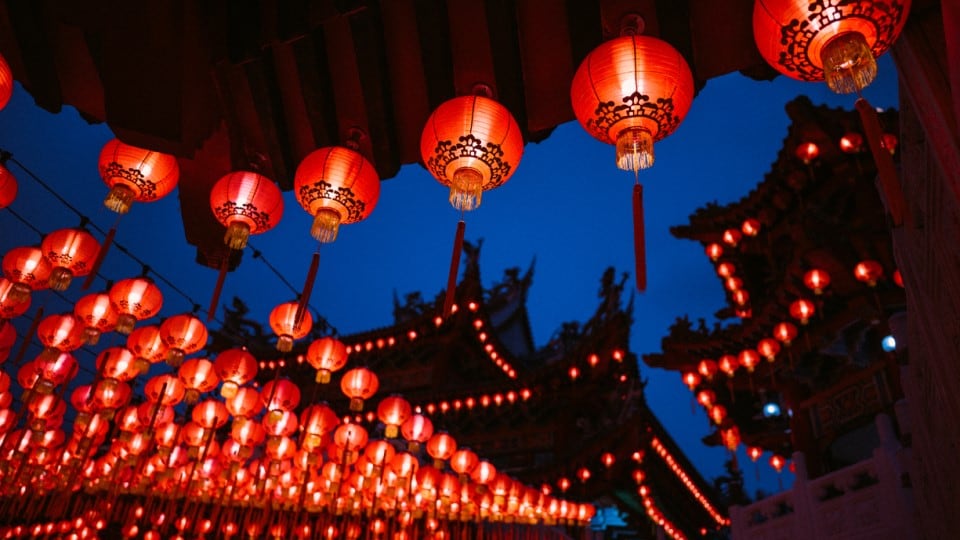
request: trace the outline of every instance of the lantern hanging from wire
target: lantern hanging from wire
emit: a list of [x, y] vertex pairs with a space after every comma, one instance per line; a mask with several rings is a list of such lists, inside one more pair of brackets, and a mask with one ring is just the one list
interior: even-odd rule
[[[465, 229], [464, 212], [473, 210], [480, 206], [483, 192], [500, 186], [513, 175], [523, 154], [523, 137], [516, 121], [508, 109], [493, 99], [479, 94], [453, 98], [441, 104], [432, 112], [423, 129], [420, 144], [421, 156], [428, 171], [436, 180], [450, 188], [449, 200], [452, 206], [461, 212], [461, 218], [458, 222], [442, 314], [447, 317], [451, 313]], [[477, 93], [490, 92], [487, 87], [479, 85]]]
[[332, 337], [324, 337], [313, 341], [308, 348], [306, 354], [306, 359], [309, 364], [317, 370], [315, 382], [322, 384], [330, 382], [331, 374], [341, 369], [345, 366], [348, 359], [348, 354], [346, 346], [340, 341]]
[[52, 267], [48, 260], [44, 257], [41, 248], [31, 246], [13, 248], [4, 255], [2, 263], [3, 276], [14, 284], [9, 293], [14, 301], [23, 301], [29, 299], [31, 291], [46, 289], [49, 285], [49, 278], [52, 271]]
[[[129, 211], [133, 202], [153, 202], [169, 194], [177, 185], [179, 178], [179, 166], [174, 156], [126, 144], [115, 138], [105, 144], [100, 153], [98, 165], [101, 177], [110, 190], [104, 201], [105, 206], [112, 211], [122, 215]], [[89, 288], [111, 245], [116, 234], [117, 223], [107, 233], [90, 273], [82, 286], [84, 290]]]
[[[0, 154], [0, 209], [6, 208], [15, 200], [18, 192], [18, 184], [14, 175], [7, 169], [4, 157]], [[0, 96], [1, 101], [3, 96]]]
[[666, 42], [650, 36], [638, 35], [623, 35], [602, 44], [588, 54], [575, 73], [571, 87], [571, 100], [577, 120], [590, 135], [602, 142], [615, 145], [617, 166], [621, 169], [634, 172], [635, 182], [633, 196], [635, 261], [637, 286], [643, 292], [647, 284], [642, 196], [643, 190], [639, 178], [639, 170], [651, 167], [654, 162], [654, 143], [673, 133], [685, 117], [692, 103], [694, 87], [691, 71], [682, 55]]
[[877, 165], [881, 185], [894, 225], [912, 220], [904, 203], [902, 192], [892, 158], [883, 146], [880, 122], [876, 110], [861, 96], [861, 91], [873, 81], [877, 73], [876, 58], [888, 50], [903, 29], [912, 0], [870, 0], [858, 2], [827, 2], [803, 0], [755, 0], [753, 14], [753, 32], [759, 50], [766, 61], [779, 72], [792, 78], [805, 81], [824, 81], [836, 93], [858, 93], [857, 106], [871, 152]]
[[81, 228], [67, 228], [54, 231], [46, 235], [40, 245], [44, 255], [53, 267], [49, 280], [50, 288], [59, 291], [67, 290], [74, 276], [85, 276], [91, 272], [93, 263], [100, 249], [100, 244], [90, 233]]
[[[224, 242], [230, 250], [241, 250], [245, 248], [250, 235], [260, 234], [273, 228], [279, 223], [283, 212], [283, 201], [281, 192], [272, 180], [258, 173], [249, 171], [234, 171], [220, 178], [213, 187], [210, 194], [210, 204], [213, 215], [226, 229]], [[220, 266], [218, 278], [211, 299], [207, 321], [212, 320], [215, 315], [220, 295], [229, 266], [230, 256], [224, 256]]]
[[4, 277], [0, 277], [0, 327], [5, 326], [4, 321], [18, 317], [23, 314], [29, 309], [30, 303], [30, 298], [29, 294], [24, 298], [18, 298], [13, 293], [14, 282]]
[[[297, 167], [294, 179], [294, 189], [297, 201], [314, 219], [310, 234], [320, 243], [329, 243], [335, 241], [340, 225], [355, 223], [367, 218], [377, 204], [380, 190], [380, 180], [374, 166], [356, 149], [360, 135], [358, 131], [350, 144], [355, 148], [336, 146], [320, 148], [307, 155]], [[310, 298], [319, 263], [319, 246], [313, 255], [297, 311], [297, 320], [303, 317]]]
[[245, 349], [234, 348], [220, 352], [214, 360], [214, 367], [217, 375], [222, 381], [221, 396], [229, 399], [235, 395], [239, 387], [252, 380], [258, 372], [257, 361], [253, 354]]
[[127, 348], [135, 355], [135, 363], [139, 372], [143, 374], [148, 372], [150, 365], [161, 362], [166, 356], [167, 347], [163, 340], [158, 326], [154, 325], [149, 325], [135, 329], [128, 335], [126, 343]]
[[84, 322], [86, 342], [91, 345], [95, 345], [103, 332], [109, 332], [116, 328], [119, 319], [119, 315], [111, 303], [109, 295], [105, 293], [93, 293], [83, 297], [74, 304], [74, 315]]
[[356, 412], [362, 411], [364, 402], [375, 394], [379, 387], [379, 380], [375, 373], [363, 367], [358, 367], [345, 372], [341, 381], [341, 390], [350, 400], [349, 410]]
[[270, 313], [269, 322], [271, 327], [278, 337], [276, 345], [277, 350], [281, 352], [288, 352], [292, 350], [294, 341], [302, 338], [308, 334], [312, 328], [313, 320], [309, 310], [304, 312], [303, 316], [298, 317], [298, 302], [292, 301], [277, 305]]
[[0, 110], [2, 110], [8, 103], [12, 95], [14, 83], [14, 79], [10, 68], [4, 57], [0, 54]]
[[108, 292], [113, 304], [119, 315], [116, 331], [125, 335], [129, 335], [137, 321], [149, 318], [157, 314], [163, 305], [163, 297], [161, 291], [149, 277], [143, 277], [123, 279], [115, 283]]
[[185, 356], [201, 350], [206, 346], [208, 338], [208, 330], [202, 321], [192, 314], [186, 313], [170, 317], [160, 324], [160, 335], [167, 347], [166, 362], [173, 367], [179, 367], [183, 362]]

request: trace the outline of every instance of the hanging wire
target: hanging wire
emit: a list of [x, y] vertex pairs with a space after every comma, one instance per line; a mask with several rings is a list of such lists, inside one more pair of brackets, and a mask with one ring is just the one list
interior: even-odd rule
[[299, 296], [300, 292], [268, 261], [261, 251], [255, 248], [252, 244], [248, 243], [248, 247], [252, 248], [253, 258], [262, 261], [280, 280], [295, 296]]

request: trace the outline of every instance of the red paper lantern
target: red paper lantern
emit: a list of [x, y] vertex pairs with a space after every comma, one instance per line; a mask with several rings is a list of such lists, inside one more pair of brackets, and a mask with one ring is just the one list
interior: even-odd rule
[[50, 352], [57, 355], [61, 352], [70, 352], [77, 349], [84, 344], [84, 324], [71, 313], [49, 315], [44, 318], [37, 327], [37, 337]]
[[231, 415], [237, 418], [248, 418], [258, 414], [263, 407], [259, 392], [253, 388], [245, 387], [239, 387], [234, 396], [226, 399], [225, 403]]
[[183, 400], [186, 390], [183, 383], [176, 375], [164, 374], [150, 378], [144, 386], [144, 394], [148, 401], [165, 406], [174, 406], [178, 404]]
[[404, 439], [408, 441], [408, 446], [411, 452], [416, 452], [420, 444], [426, 442], [433, 435], [433, 425], [429, 418], [420, 414], [414, 414], [407, 419], [401, 426], [401, 432]]
[[127, 348], [136, 356], [135, 363], [139, 372], [144, 375], [148, 370], [150, 365], [157, 363], [165, 358], [167, 347], [163, 340], [158, 326], [150, 325], [133, 330], [127, 338]]
[[14, 284], [9, 293], [14, 301], [28, 300], [31, 291], [46, 289], [49, 285], [49, 278], [52, 271], [52, 267], [48, 260], [44, 257], [41, 249], [37, 247], [17, 247], [8, 251], [3, 258], [2, 265], [3, 275]]
[[883, 278], [883, 269], [879, 262], [872, 260], [864, 260], [857, 264], [854, 270], [854, 275], [856, 279], [872, 287], [876, 285], [877, 281]]
[[715, 361], [711, 359], [702, 359], [698, 364], [698, 371], [702, 376], [708, 380], [712, 380], [718, 369]]
[[752, 218], [748, 218], [741, 224], [741, 231], [746, 235], [752, 237], [756, 237], [759, 233], [761, 229], [761, 225], [758, 219]]
[[398, 435], [399, 427], [409, 418], [412, 413], [411, 407], [408, 401], [400, 395], [393, 395], [385, 398], [379, 403], [377, 410], [377, 416], [379, 420], [385, 424], [385, 429], [384, 436], [389, 439], [396, 438]]
[[41, 244], [41, 249], [44, 255], [53, 267], [49, 280], [50, 287], [55, 290], [62, 291], [68, 288], [74, 276], [84, 276], [91, 272], [94, 260], [100, 249], [100, 244], [92, 235], [83, 229], [75, 228], [67, 228], [54, 231], [46, 235]]
[[126, 382], [134, 378], [138, 373], [134, 360], [134, 355], [127, 349], [123, 347], [111, 347], [102, 351], [96, 358], [96, 366], [98, 371], [102, 377]]
[[792, 324], [788, 322], [781, 322], [776, 325], [773, 330], [773, 337], [788, 346], [798, 334], [797, 328]]
[[[0, 209], [6, 208], [15, 200], [18, 192], [18, 184], [15, 177], [6, 167], [4, 163], [0, 162]], [[0, 96], [0, 101], [2, 101], [2, 96]], [[1, 93], [3, 88], [0, 88]]]
[[466, 448], [460, 448], [450, 458], [450, 467], [461, 476], [461, 482], [463, 484], [479, 463], [479, 458], [476, 453]]
[[716, 243], [711, 243], [706, 246], [705, 251], [706, 254], [711, 261], [716, 261], [722, 256], [723, 252], [723, 248], [720, 244]]
[[745, 349], [738, 354], [738, 363], [749, 371], [748, 372], [752, 373], [760, 362], [760, 355], [755, 349]]
[[861, 134], [854, 132], [849, 132], [842, 136], [839, 142], [840, 149], [845, 153], [852, 154], [858, 153], [862, 150], [863, 144], [863, 138]]
[[421, 137], [421, 156], [427, 169], [435, 179], [450, 188], [450, 203], [460, 211], [470, 211], [480, 206], [483, 191], [495, 188], [506, 182], [516, 170], [523, 153], [523, 139], [519, 127], [509, 110], [495, 100], [483, 96], [475, 95], [457, 97], [442, 103], [428, 118]]
[[97, 343], [102, 333], [111, 331], [116, 327], [119, 316], [111, 303], [109, 295], [105, 293], [93, 293], [85, 296], [76, 302], [73, 314], [85, 324], [85, 334], [87, 343], [93, 345]]
[[114, 307], [119, 314], [117, 332], [128, 335], [133, 329], [136, 322], [153, 316], [158, 313], [162, 306], [163, 300], [162, 293], [152, 280], [146, 277], [119, 280], [111, 287], [109, 295]]
[[178, 369], [178, 376], [183, 383], [186, 389], [185, 398], [186, 403], [190, 405], [196, 403], [199, 398], [200, 394], [212, 391], [219, 383], [219, 379], [217, 376], [213, 363], [208, 360], [200, 358], [196, 358], [185, 361]]
[[807, 81], [826, 80], [829, 87], [837, 93], [850, 93], [862, 90], [875, 78], [877, 69], [875, 60], [891, 46], [903, 28], [911, 4], [911, 0], [872, 0], [857, 2], [811, 2], [807, 0], [756, 0], [753, 13], [753, 31], [758, 48], [765, 60], [778, 71], [792, 78]]
[[304, 158], [297, 168], [294, 180], [294, 189], [298, 203], [315, 218], [311, 231], [312, 236], [320, 242], [330, 242], [335, 241], [339, 225], [354, 223], [365, 219], [373, 210], [379, 197], [380, 185], [379, 178], [373, 166], [359, 152], [343, 147], [326, 147], [314, 151]]
[[[2, 55], [0, 55], [0, 110], [2, 110], [8, 103], [12, 95], [14, 84], [14, 80], [11, 69]], [[0, 204], [1, 209], [4, 205]]]
[[174, 156], [125, 144], [114, 138], [104, 146], [99, 157], [99, 168], [102, 179], [111, 190], [103, 203], [110, 209], [120, 214], [128, 212], [133, 202], [152, 202], [169, 194], [176, 186], [179, 179], [179, 167]]
[[800, 321], [803, 326], [808, 323], [810, 318], [815, 314], [815, 306], [810, 300], [804, 299], [798, 299], [790, 304], [789, 311], [792, 317]]
[[325, 384], [329, 382], [331, 377], [331, 373], [339, 370], [343, 368], [347, 362], [348, 356], [347, 348], [343, 343], [336, 339], [331, 337], [324, 337], [313, 341], [308, 348], [306, 354], [306, 361], [318, 371], [315, 379], [317, 383]]
[[740, 366], [737, 357], [731, 354], [727, 354], [720, 357], [717, 362], [718, 368], [722, 371], [729, 377], [733, 377], [736, 371]]
[[236, 171], [221, 177], [213, 187], [210, 196], [210, 204], [215, 218], [227, 228], [224, 242], [232, 249], [239, 250], [246, 247], [249, 235], [263, 233], [275, 227], [281, 218], [283, 211], [283, 201], [281, 192], [273, 181], [258, 173], [246, 171]]
[[830, 283], [830, 276], [826, 271], [819, 269], [812, 269], [805, 273], [803, 280], [805, 285], [817, 295], [821, 295], [823, 291]]
[[742, 233], [736, 229], [732, 228], [724, 231], [722, 238], [724, 243], [731, 247], [736, 247], [742, 239]]
[[17, 296], [13, 291], [15, 283], [3, 277], [0, 277], [0, 320], [5, 320], [12, 319], [21, 315], [28, 310], [31, 302], [29, 294], [24, 298], [17, 298]]
[[341, 381], [341, 390], [350, 400], [350, 411], [362, 411], [364, 400], [368, 399], [374, 395], [379, 387], [379, 381], [375, 373], [363, 367], [359, 367], [350, 370], [345, 373]]
[[428, 453], [434, 460], [434, 466], [438, 468], [442, 468], [445, 461], [449, 459], [457, 449], [457, 444], [454, 438], [445, 432], [437, 432], [427, 441], [426, 448]]
[[179, 367], [183, 362], [184, 356], [197, 352], [206, 346], [208, 338], [208, 330], [202, 321], [193, 315], [185, 313], [168, 318], [160, 325], [160, 335], [168, 349], [166, 353], [166, 362], [173, 367]]
[[278, 337], [276, 347], [278, 351], [287, 352], [292, 350], [294, 341], [307, 335], [312, 328], [313, 320], [309, 311], [304, 311], [301, 319], [297, 320], [299, 303], [294, 301], [280, 304], [273, 309], [268, 320], [271, 327]]
[[[654, 37], [635, 35], [615, 38], [600, 45], [587, 56], [577, 69], [571, 84], [571, 102], [578, 121], [591, 136], [605, 143], [615, 144], [617, 165], [624, 170], [638, 171], [654, 164], [654, 143], [671, 134], [687, 114], [694, 95], [693, 77], [685, 59], [671, 45]], [[638, 180], [634, 189], [634, 233], [637, 286], [641, 291], [646, 289], [645, 244], [643, 230], [642, 187]]]
[[235, 395], [239, 387], [253, 379], [258, 371], [256, 358], [249, 352], [244, 349], [233, 348], [220, 352], [214, 361], [214, 367], [216, 374], [222, 381], [221, 396], [229, 399]]
[[289, 379], [285, 378], [279, 378], [270, 381], [264, 385], [260, 394], [261, 401], [264, 407], [270, 412], [288, 412], [292, 411], [299, 405], [301, 396], [299, 387]]
[[819, 156], [819, 148], [814, 142], [803, 142], [796, 147], [795, 154], [805, 165], [808, 165]]
[[765, 357], [768, 362], [773, 362], [780, 351], [781, 348], [777, 340], [772, 338], [762, 338], [757, 345], [757, 349], [761, 355]]
[[699, 385], [701, 381], [701, 377], [698, 373], [694, 372], [685, 372], [682, 376], [683, 382], [688, 388], [691, 392]]

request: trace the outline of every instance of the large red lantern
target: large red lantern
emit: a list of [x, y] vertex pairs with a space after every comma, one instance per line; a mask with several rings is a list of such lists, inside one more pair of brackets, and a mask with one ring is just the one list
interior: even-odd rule
[[127, 348], [136, 356], [135, 363], [140, 374], [145, 374], [148, 370], [150, 365], [157, 363], [163, 360], [166, 354], [167, 347], [162, 338], [159, 327], [154, 325], [150, 325], [136, 329], [130, 333], [127, 339]]
[[208, 339], [208, 331], [203, 322], [192, 314], [180, 314], [167, 319], [160, 325], [160, 335], [167, 347], [166, 362], [173, 367], [179, 367], [182, 363], [185, 356], [198, 351], [205, 347]]
[[123, 143], [117, 139], [113, 139], [104, 146], [99, 157], [99, 169], [103, 180], [111, 190], [104, 202], [107, 207], [113, 211], [122, 214], [128, 212], [133, 202], [152, 202], [169, 194], [176, 186], [179, 179], [179, 167], [174, 156], [141, 148]]
[[18, 298], [13, 293], [14, 283], [4, 277], [0, 277], [0, 320], [8, 320], [19, 316], [26, 312], [30, 305], [30, 299], [29, 294], [24, 298]]
[[585, 130], [596, 139], [615, 146], [618, 168], [634, 172], [636, 181], [633, 194], [636, 274], [638, 290], [646, 289], [645, 241], [643, 227], [642, 186], [639, 182], [638, 170], [652, 166], [654, 161], [654, 143], [671, 134], [679, 125], [689, 110], [694, 94], [693, 76], [683, 56], [666, 42], [650, 36], [626, 35], [605, 42], [591, 52], [580, 65], [574, 76], [571, 87], [571, 100], [576, 117]]
[[[225, 244], [232, 250], [241, 250], [245, 248], [250, 235], [263, 233], [275, 227], [283, 214], [283, 201], [281, 192], [272, 180], [255, 172], [243, 171], [235, 171], [224, 176], [214, 185], [210, 194], [210, 204], [214, 217], [227, 228], [224, 239]], [[230, 257], [223, 257], [217, 282], [212, 295], [208, 316], [208, 320], [212, 320], [216, 312], [219, 299], [228, 268]]]
[[3, 256], [2, 267], [4, 276], [14, 284], [9, 294], [14, 301], [22, 301], [28, 299], [31, 291], [46, 289], [49, 285], [49, 278], [52, 271], [52, 267], [40, 248], [34, 247], [18, 247], [10, 250]]
[[112, 302], [119, 315], [116, 331], [122, 334], [129, 335], [137, 321], [151, 317], [158, 313], [163, 303], [162, 293], [152, 280], [146, 277], [141, 277], [120, 280], [111, 287], [109, 294]]
[[306, 361], [318, 371], [315, 379], [317, 383], [325, 384], [329, 382], [331, 377], [331, 373], [343, 368], [347, 362], [348, 354], [346, 346], [340, 341], [331, 337], [323, 337], [312, 342], [308, 348], [306, 354]]
[[[755, 0], [753, 15], [753, 32], [759, 50], [766, 61], [778, 71], [792, 78], [807, 81], [826, 81], [831, 90], [838, 93], [858, 93], [875, 79], [877, 71], [876, 57], [884, 53], [898, 37], [906, 22], [911, 0], [870, 0], [855, 2], [812, 2], [808, 0]], [[907, 211], [892, 159], [882, 146], [882, 133], [876, 110], [860, 96], [856, 103], [879, 174], [886, 201], [895, 225], [900, 225]]]
[[12, 95], [14, 83], [14, 79], [10, 68], [5, 59], [0, 54], [0, 110], [2, 110], [8, 103]]
[[[338, 146], [320, 148], [307, 155], [295, 170], [294, 189], [297, 201], [314, 219], [310, 234], [320, 243], [334, 242], [340, 225], [355, 223], [367, 218], [377, 204], [380, 190], [379, 176], [371, 163], [353, 149]], [[300, 299], [297, 315], [298, 320], [303, 316], [309, 301], [319, 262], [319, 253], [314, 253]]]
[[[452, 206], [462, 212], [472, 210], [480, 206], [483, 191], [498, 187], [508, 180], [515, 171], [523, 152], [523, 138], [517, 123], [508, 109], [493, 99], [478, 95], [456, 97], [443, 103], [432, 112], [425, 125], [421, 137], [421, 156], [427, 169], [436, 180], [450, 188], [449, 200]], [[461, 219], [458, 224], [443, 311], [444, 316], [450, 314], [466, 223]]]
[[44, 255], [53, 267], [49, 282], [52, 289], [62, 291], [68, 288], [74, 276], [84, 276], [91, 272], [93, 263], [100, 249], [100, 244], [89, 232], [78, 228], [67, 228], [54, 231], [46, 235], [41, 244], [41, 249]]
[[102, 333], [111, 331], [116, 327], [119, 316], [111, 303], [109, 295], [105, 293], [95, 293], [84, 296], [75, 303], [74, 310], [74, 315], [84, 323], [87, 343], [93, 345], [97, 343]]
[[235, 171], [220, 178], [212, 189], [210, 196], [211, 208], [215, 218], [228, 229], [223, 242], [232, 249], [237, 250], [246, 248], [248, 236], [265, 232], [276, 226], [283, 214], [283, 201], [281, 192], [274, 182], [268, 178], [255, 172], [243, 171]]
[[409, 418], [412, 413], [412, 409], [408, 401], [400, 395], [393, 395], [385, 398], [379, 403], [377, 410], [377, 417], [385, 426], [384, 436], [389, 439], [397, 438], [399, 427]]
[[253, 379], [257, 372], [257, 361], [253, 354], [244, 349], [233, 348], [220, 352], [214, 361], [214, 366], [217, 376], [222, 380], [221, 395], [229, 399], [235, 395], [239, 387]]
[[271, 327], [278, 337], [276, 345], [277, 351], [288, 352], [292, 350], [294, 341], [302, 338], [310, 332], [313, 323], [312, 316], [307, 309], [298, 319], [299, 303], [294, 301], [277, 305], [271, 312], [269, 322]]
[[16, 198], [18, 191], [18, 184], [14, 175], [6, 168], [5, 164], [0, 160], [0, 209], [5, 208], [11, 204]]
[[364, 400], [368, 399], [374, 395], [379, 387], [379, 380], [375, 373], [363, 367], [359, 367], [350, 370], [345, 373], [341, 381], [341, 389], [346, 396], [351, 399], [349, 407], [351, 411], [362, 411]]
[[84, 344], [84, 324], [71, 313], [49, 315], [44, 318], [37, 328], [37, 336], [51, 354], [59, 355], [60, 352], [70, 352], [77, 349]]
[[216, 373], [213, 363], [208, 360], [200, 358], [195, 358], [186, 361], [178, 368], [178, 376], [183, 383], [186, 389], [185, 400], [187, 404], [192, 405], [198, 401], [200, 394], [212, 391], [219, 383], [219, 379]]

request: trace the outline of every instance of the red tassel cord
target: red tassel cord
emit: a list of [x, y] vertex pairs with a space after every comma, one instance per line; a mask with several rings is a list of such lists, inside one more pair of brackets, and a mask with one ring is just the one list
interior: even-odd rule
[[95, 279], [113, 242], [116, 233], [117, 227], [115, 224], [108, 232], [99, 250], [90, 272], [87, 276], [82, 286], [82, 290], [88, 290]]
[[298, 327], [302, 321], [309, 303], [318, 269], [320, 257], [319, 251], [314, 253], [311, 262], [308, 272], [301, 295], [295, 318], [295, 323]]
[[443, 308], [442, 316], [447, 316], [451, 313], [453, 305], [462, 250], [465, 231], [465, 222], [461, 219], [457, 225], [455, 238], [448, 277], [448, 279]]
[[647, 275], [645, 253], [645, 238], [644, 223], [643, 200], [643, 188], [641, 183], [635, 183], [633, 193], [633, 214], [634, 236], [635, 268], [637, 289], [641, 292], [646, 291], [647, 281]]
[[893, 222], [893, 226], [899, 226], [905, 223], [912, 227], [913, 221], [905, 202], [903, 193], [892, 157], [889, 151], [882, 146], [882, 130], [877, 112], [862, 96], [856, 102], [856, 109], [858, 110], [867, 139], [869, 147], [877, 167], [882, 192]]
[[213, 292], [208, 310], [207, 317], [208, 322], [214, 319], [225, 280], [229, 266], [230, 254], [228, 253], [223, 259], [221, 263], [216, 283]]

